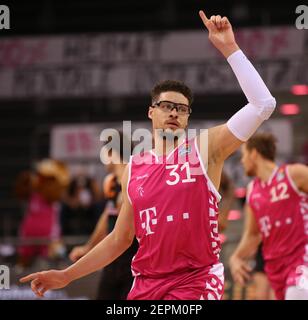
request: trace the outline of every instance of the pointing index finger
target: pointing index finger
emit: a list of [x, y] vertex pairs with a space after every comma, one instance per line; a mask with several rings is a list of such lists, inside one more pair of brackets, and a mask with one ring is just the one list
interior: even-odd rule
[[199, 12], [199, 16], [200, 16], [204, 24], [206, 24], [209, 20], [203, 10], [200, 10]]
[[36, 278], [37, 277], [37, 273], [32, 273], [34, 274], [31, 274], [20, 279], [19, 281], [22, 283], [24, 283], [32, 280]]

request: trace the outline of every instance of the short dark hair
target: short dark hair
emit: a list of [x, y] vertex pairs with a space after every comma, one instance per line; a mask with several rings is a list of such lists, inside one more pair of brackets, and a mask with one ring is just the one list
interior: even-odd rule
[[277, 140], [273, 134], [269, 133], [258, 133], [251, 137], [246, 143], [246, 148], [250, 151], [255, 148], [257, 152], [262, 155], [262, 157], [269, 160], [274, 161], [276, 156], [276, 144]]
[[160, 82], [155, 85], [151, 92], [152, 103], [156, 102], [158, 98], [158, 97], [161, 93], [171, 91], [180, 93], [184, 95], [188, 100], [190, 107], [193, 101], [193, 95], [191, 89], [186, 85], [183, 82], [174, 80], [165, 80]]

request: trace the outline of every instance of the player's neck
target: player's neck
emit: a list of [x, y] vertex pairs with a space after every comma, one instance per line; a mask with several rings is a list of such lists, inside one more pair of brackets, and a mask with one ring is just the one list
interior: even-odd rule
[[165, 137], [160, 136], [159, 134], [155, 133], [154, 136], [154, 147], [153, 151], [154, 151], [156, 155], [160, 156], [162, 155], [166, 155], [173, 151], [176, 148], [184, 141], [185, 137], [183, 136], [178, 137], [176, 136], [173, 137], [172, 135]]
[[114, 173], [119, 184], [120, 182], [121, 184], [121, 180], [126, 166], [125, 164], [117, 164], [119, 165], [115, 166]]
[[257, 168], [257, 176], [261, 181], [266, 182], [271, 178], [273, 174], [277, 167], [277, 164], [274, 162], [265, 160], [260, 163]]

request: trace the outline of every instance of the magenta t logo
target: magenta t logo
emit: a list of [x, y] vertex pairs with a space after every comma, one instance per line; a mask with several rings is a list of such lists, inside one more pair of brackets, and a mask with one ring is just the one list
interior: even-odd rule
[[[145, 229], [146, 231], [146, 235], [152, 234], [154, 233], [151, 229], [150, 224], [155, 225], [157, 224], [157, 219], [155, 218], [157, 214], [156, 212], [156, 208], [154, 207], [139, 211], [141, 221], [143, 221], [141, 225], [142, 229]], [[146, 219], [143, 219], [144, 218]]]
[[268, 237], [270, 235], [270, 231], [272, 227], [270, 221], [269, 216], [265, 216], [261, 218], [260, 217], [259, 222], [261, 226], [261, 228], [260, 228], [265, 237]]

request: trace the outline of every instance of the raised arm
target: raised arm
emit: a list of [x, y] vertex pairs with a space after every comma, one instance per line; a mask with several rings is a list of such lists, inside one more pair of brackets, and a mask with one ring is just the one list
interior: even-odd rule
[[198, 12], [202, 20], [209, 32], [209, 39], [218, 50], [224, 55], [231, 67], [249, 103], [240, 110], [225, 124], [209, 129], [209, 132], [204, 131], [200, 136], [200, 144], [208, 138], [204, 135], [208, 135], [209, 147], [208, 154], [204, 155], [209, 157], [209, 161], [212, 159], [223, 162], [228, 156], [238, 149], [241, 144], [249, 139], [261, 124], [264, 120], [268, 119], [274, 110], [276, 105], [276, 101], [272, 96], [265, 84], [256, 70], [240, 49], [235, 40], [234, 34], [230, 23], [226, 17], [216, 16], [212, 16], [209, 20], [203, 11]]
[[74, 280], [80, 278], [96, 271], [106, 266], [112, 262], [131, 246], [135, 235], [133, 209], [129, 201], [126, 193], [128, 180], [128, 166], [124, 172], [122, 180], [123, 200], [122, 205], [115, 227], [112, 232], [83, 257], [75, 263], [66, 269], [62, 270], [52, 270], [34, 273], [23, 278], [19, 281], [24, 282], [31, 281], [31, 288], [38, 297], [42, 297], [47, 290], [54, 289], [59, 289], [64, 287]]

